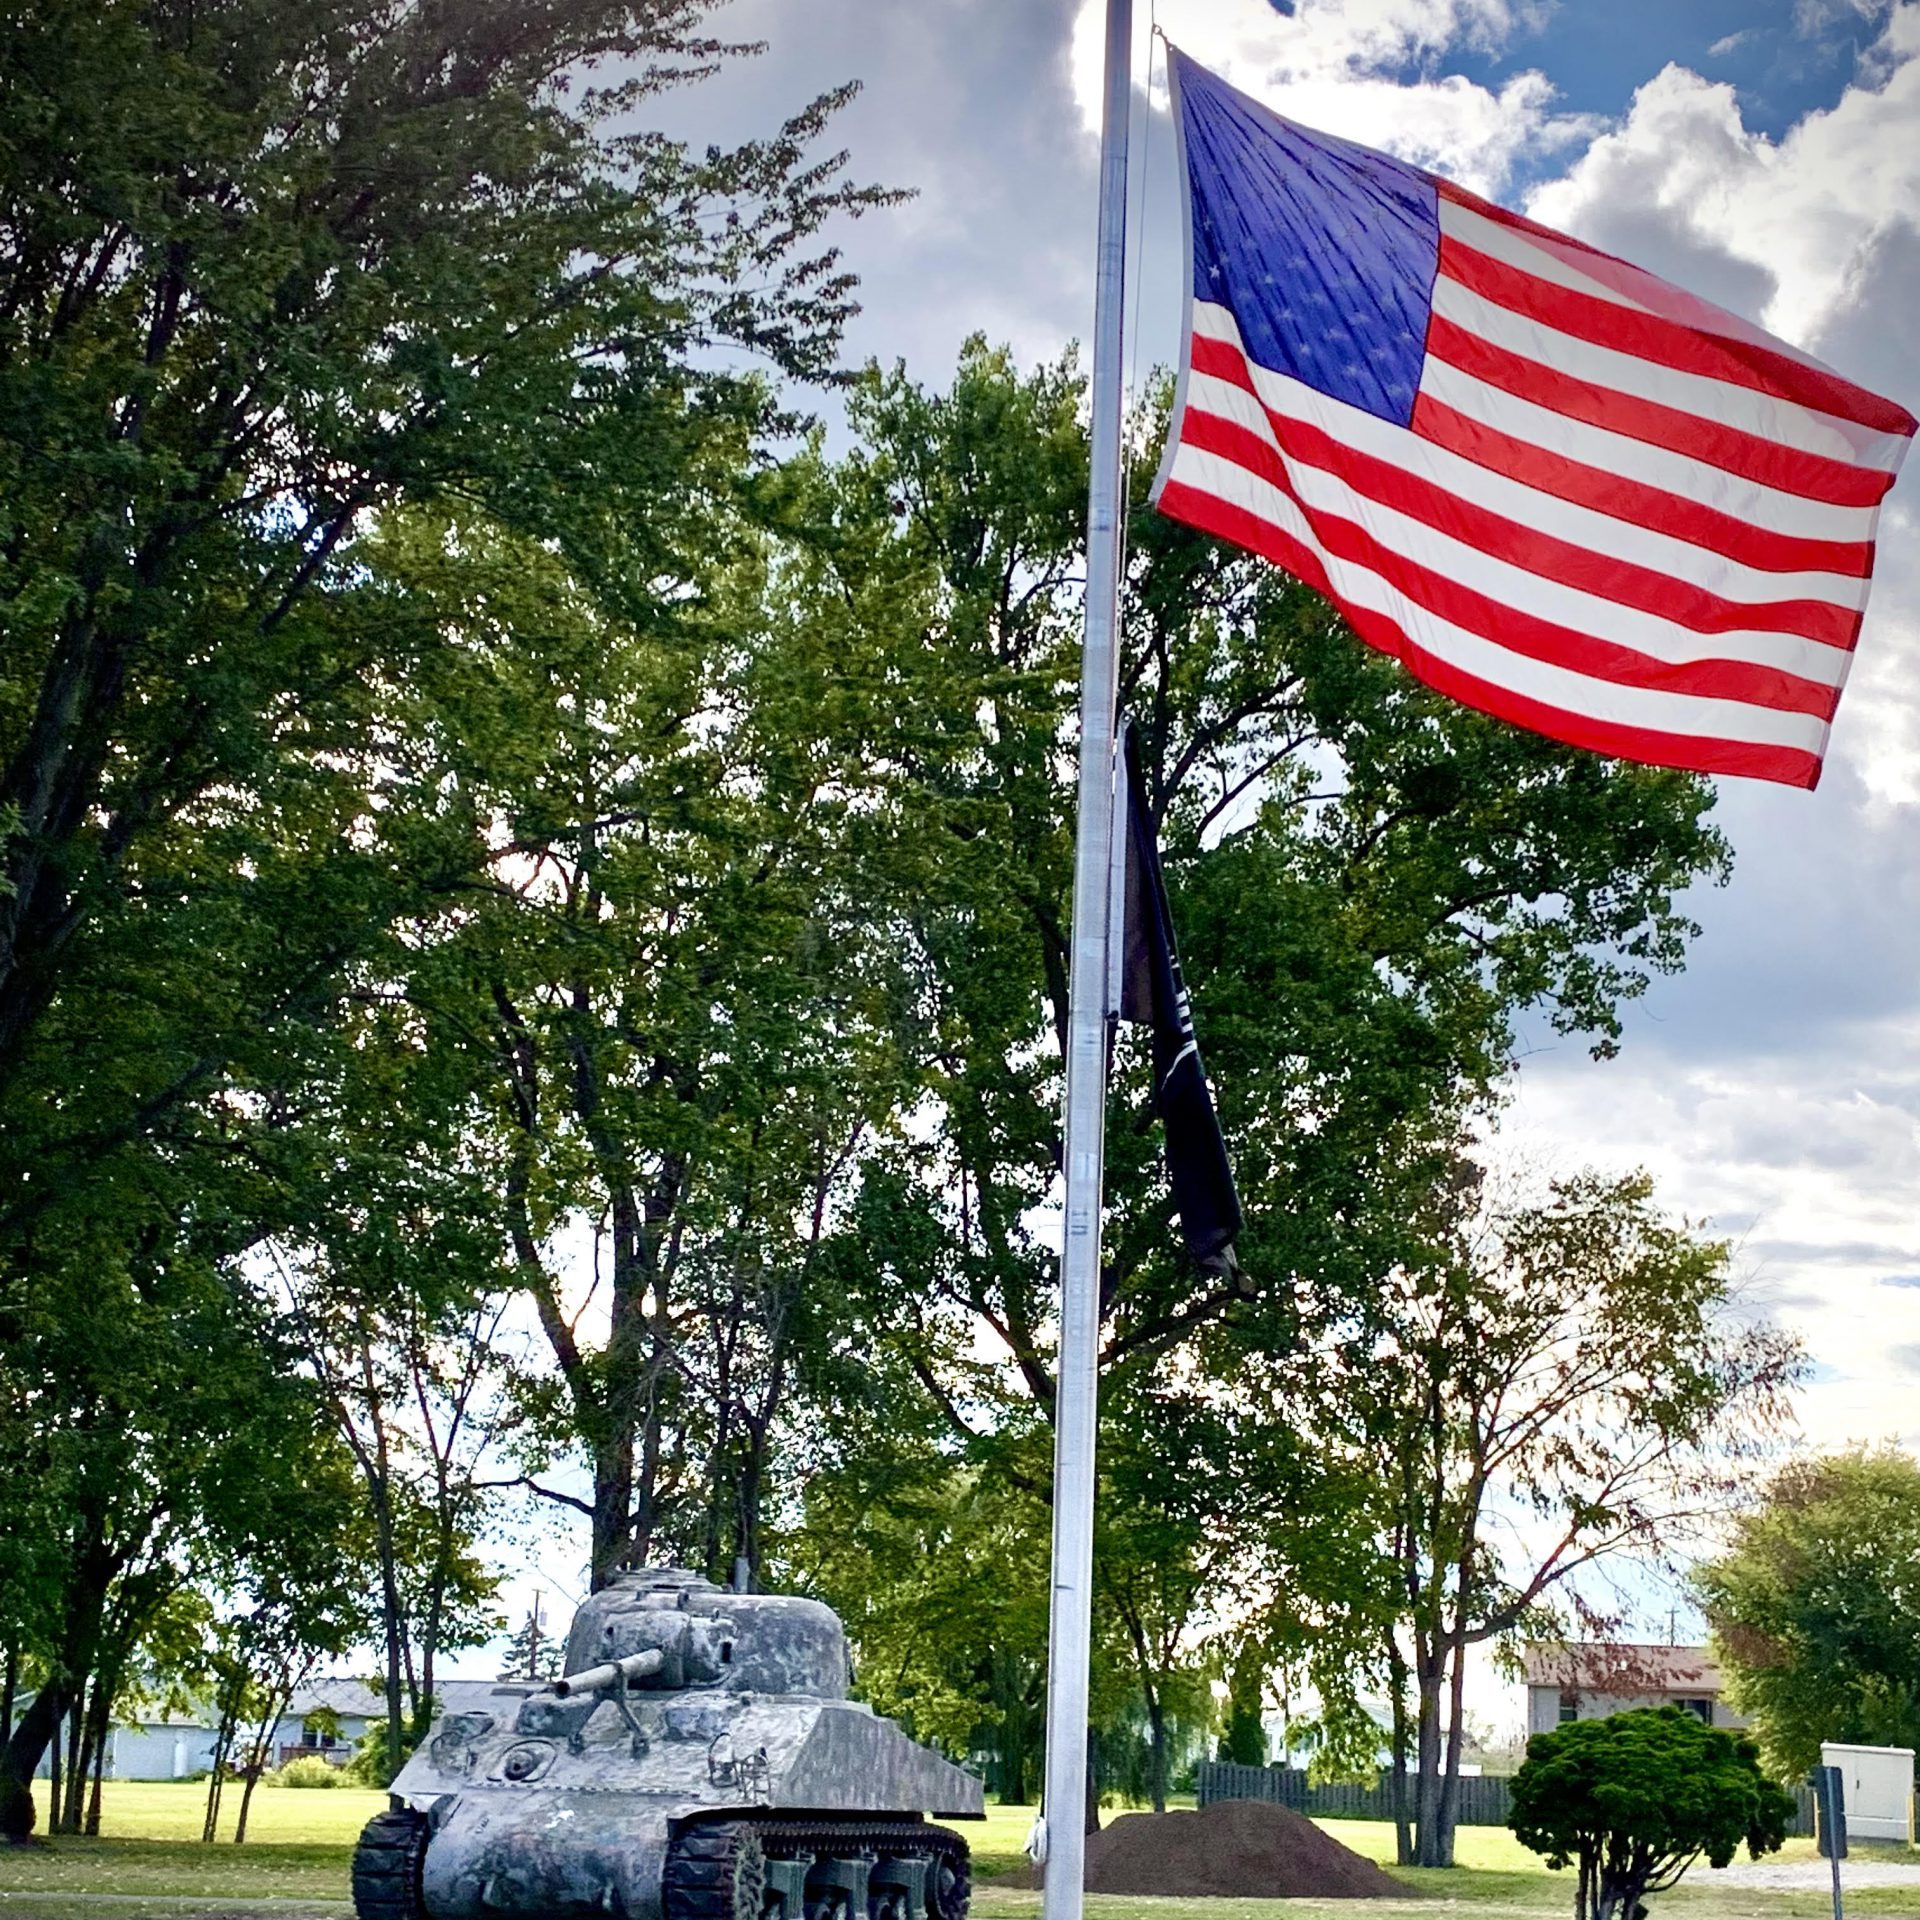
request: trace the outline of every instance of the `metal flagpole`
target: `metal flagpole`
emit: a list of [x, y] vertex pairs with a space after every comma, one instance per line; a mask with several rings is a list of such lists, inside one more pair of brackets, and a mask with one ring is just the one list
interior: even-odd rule
[[1128, 139], [1131, 104], [1131, 0], [1107, 0], [1091, 415], [1091, 456], [1065, 1108], [1065, 1203], [1056, 1399], [1051, 1601], [1044, 1792], [1045, 1920], [1081, 1920], [1083, 1890], [1104, 1130], [1108, 1052], [1107, 956], [1111, 845], [1114, 826], [1114, 727], [1122, 492], [1122, 395]]

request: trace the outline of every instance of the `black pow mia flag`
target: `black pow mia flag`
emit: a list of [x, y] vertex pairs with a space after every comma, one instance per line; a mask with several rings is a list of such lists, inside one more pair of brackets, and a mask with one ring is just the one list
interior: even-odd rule
[[1121, 1018], [1151, 1027], [1155, 1110], [1162, 1119], [1170, 1183], [1186, 1247], [1200, 1266], [1216, 1273], [1234, 1272], [1233, 1244], [1243, 1219], [1228, 1157], [1200, 1054], [1177, 953], [1154, 826], [1147, 809], [1135, 729], [1130, 720], [1122, 722], [1116, 845], [1110, 898], [1109, 1007]]

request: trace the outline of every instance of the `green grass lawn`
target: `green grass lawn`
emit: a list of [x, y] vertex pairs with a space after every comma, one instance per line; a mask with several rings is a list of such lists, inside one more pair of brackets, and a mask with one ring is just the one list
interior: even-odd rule
[[[0, 1920], [75, 1920], [89, 1914], [132, 1920], [191, 1915], [191, 1920], [336, 1920], [347, 1908], [347, 1867], [353, 1841], [365, 1819], [385, 1805], [384, 1794], [351, 1790], [262, 1789], [255, 1794], [245, 1847], [198, 1842], [205, 1787], [170, 1783], [107, 1783], [103, 1799], [103, 1835], [95, 1840], [67, 1837], [25, 1849], [0, 1849]], [[1502, 1920], [1568, 1920], [1574, 1891], [1570, 1874], [1551, 1874], [1504, 1829], [1462, 1828], [1458, 1834], [1458, 1867], [1444, 1872], [1395, 1872], [1408, 1888], [1407, 1898], [1372, 1902], [1176, 1900], [1094, 1895], [1087, 1899], [1088, 1920], [1349, 1920], [1360, 1911], [1377, 1920], [1486, 1915]], [[1019, 1884], [1032, 1808], [992, 1807], [985, 1823], [967, 1825], [979, 1880], [973, 1907], [980, 1920], [1035, 1920], [1040, 1896]], [[1681, 1920], [1825, 1920], [1832, 1910], [1826, 1895], [1729, 1887], [1713, 1873], [1698, 1868], [1678, 1890], [1656, 1902], [1655, 1912]], [[1333, 1821], [1321, 1823], [1345, 1845], [1392, 1868], [1393, 1832], [1385, 1822]], [[1920, 1916], [1920, 1896], [1910, 1889], [1859, 1889], [1846, 1895], [1850, 1917]], [[1784, 1858], [1810, 1857], [1811, 1842], [1794, 1841]], [[229, 1834], [238, 1796], [228, 1793], [223, 1834]]]

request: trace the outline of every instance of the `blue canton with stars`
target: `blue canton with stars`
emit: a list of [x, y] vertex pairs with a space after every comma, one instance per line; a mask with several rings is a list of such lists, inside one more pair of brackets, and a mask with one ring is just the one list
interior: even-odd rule
[[1390, 157], [1296, 125], [1254, 102], [1176, 50], [1173, 54], [1190, 190], [1194, 296], [1232, 309], [1249, 357], [1333, 397], [1401, 425], [1409, 425], [1422, 370], [1439, 241], [1436, 188], [1430, 176]]

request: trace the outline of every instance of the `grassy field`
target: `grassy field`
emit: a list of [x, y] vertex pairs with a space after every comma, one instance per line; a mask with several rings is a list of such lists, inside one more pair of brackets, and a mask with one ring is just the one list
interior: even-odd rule
[[[199, 1844], [203, 1786], [109, 1782], [103, 1801], [103, 1836], [0, 1851], [0, 1920], [79, 1920], [87, 1914], [129, 1920], [339, 1920], [346, 1911], [347, 1864], [354, 1836], [385, 1797], [368, 1791], [263, 1789], [255, 1795], [245, 1847]], [[1362, 1911], [1372, 1920], [1438, 1920], [1438, 1916], [1488, 1915], [1500, 1920], [1566, 1920], [1572, 1901], [1572, 1877], [1548, 1872], [1503, 1829], [1463, 1828], [1458, 1836], [1459, 1867], [1443, 1873], [1404, 1874], [1408, 1898], [1373, 1902], [1168, 1900], [1091, 1895], [1088, 1920], [1345, 1920]], [[1031, 1808], [997, 1807], [970, 1834], [980, 1880], [973, 1907], [980, 1920], [1028, 1920], [1039, 1913], [1039, 1896], [1019, 1884]], [[1708, 1871], [1698, 1870], [1655, 1910], [1676, 1920], [1826, 1920], [1832, 1909], [1825, 1895], [1732, 1887]], [[1908, 1888], [1850, 1890], [1846, 1910], [1864, 1920], [1920, 1915], [1920, 1893]], [[1392, 1862], [1393, 1832], [1383, 1822], [1324, 1822], [1344, 1844], [1385, 1864]], [[1808, 1858], [1810, 1842], [1790, 1842], [1785, 1858]], [[226, 1834], [238, 1799], [229, 1794]]]

